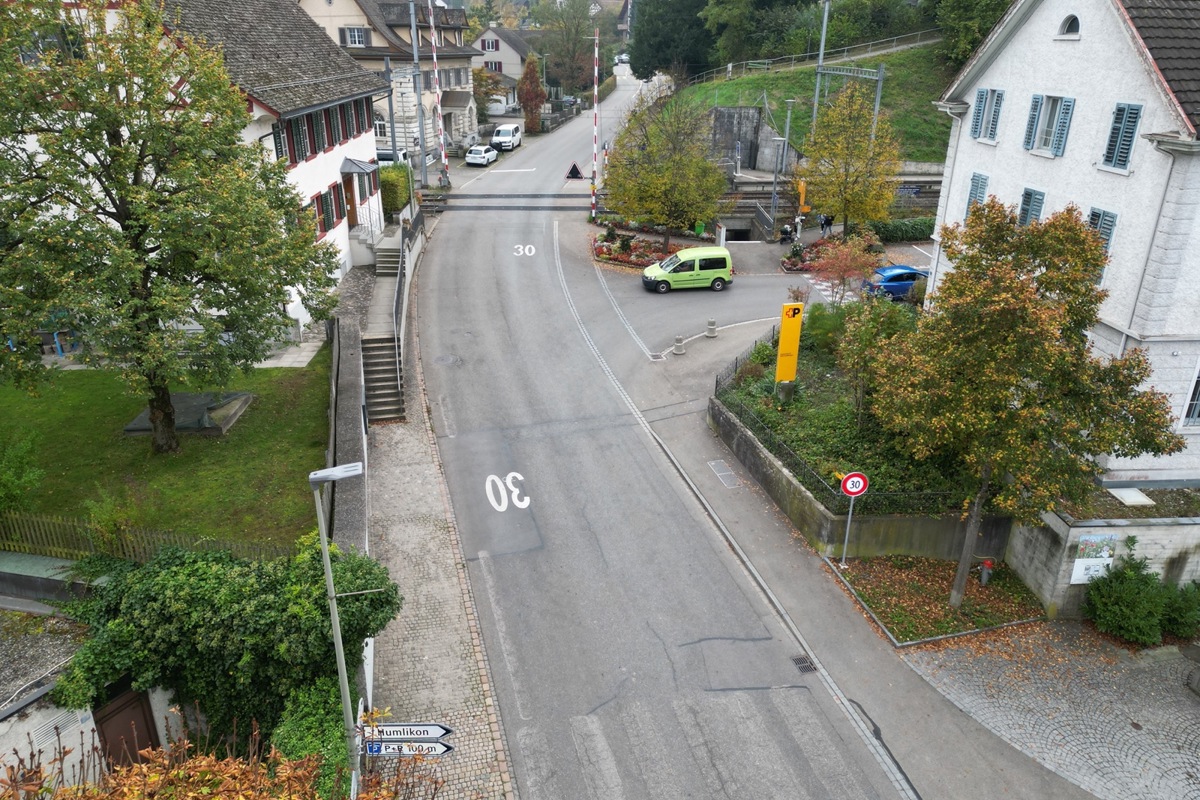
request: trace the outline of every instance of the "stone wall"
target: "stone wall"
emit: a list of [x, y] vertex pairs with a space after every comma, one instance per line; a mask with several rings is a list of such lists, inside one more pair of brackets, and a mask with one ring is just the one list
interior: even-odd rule
[[1084, 535], [1111, 534], [1117, 538], [1118, 554], [1125, 553], [1124, 542], [1129, 535], [1137, 538], [1134, 556], [1147, 558], [1150, 570], [1159, 574], [1169, 583], [1178, 584], [1200, 579], [1200, 518], [1075, 521], [1055, 514], [1045, 514], [1042, 526], [1014, 526], [1005, 559], [1039, 597], [1051, 617], [1079, 617], [1086, 590], [1086, 583], [1072, 584], [1080, 537]]

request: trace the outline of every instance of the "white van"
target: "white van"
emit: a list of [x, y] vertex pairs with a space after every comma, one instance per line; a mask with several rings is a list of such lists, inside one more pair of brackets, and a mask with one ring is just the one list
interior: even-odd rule
[[497, 127], [492, 134], [490, 141], [490, 145], [497, 150], [512, 150], [521, 145], [521, 133], [519, 125], [515, 124], [504, 124]]

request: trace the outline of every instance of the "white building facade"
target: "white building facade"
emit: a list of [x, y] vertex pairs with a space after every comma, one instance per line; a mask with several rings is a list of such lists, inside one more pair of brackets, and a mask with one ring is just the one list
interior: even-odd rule
[[[1135, 347], [1145, 349], [1154, 368], [1149, 384], [1170, 396], [1178, 432], [1188, 441], [1185, 451], [1171, 456], [1108, 460], [1105, 485], [1200, 485], [1200, 314], [1200, 283], [1193, 269], [1200, 264], [1200, 54], [1200, 4], [1184, 0], [1017, 0], [948, 88], [938, 104], [953, 120], [936, 226], [964, 222], [970, 203], [992, 196], [1017, 209], [1022, 222], [1043, 218], [1073, 203], [1106, 240], [1110, 259], [1100, 284], [1108, 293], [1091, 339], [1098, 353], [1116, 355]], [[933, 258], [931, 285], [953, 267], [938, 246]]]

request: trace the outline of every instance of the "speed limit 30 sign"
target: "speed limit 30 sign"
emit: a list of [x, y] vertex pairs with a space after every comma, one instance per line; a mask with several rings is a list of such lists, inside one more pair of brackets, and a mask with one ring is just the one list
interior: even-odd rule
[[843, 477], [841, 484], [841, 491], [846, 495], [850, 497], [856, 497], [864, 494], [867, 490], [869, 483], [868, 479], [863, 473], [857, 472], [851, 472]]

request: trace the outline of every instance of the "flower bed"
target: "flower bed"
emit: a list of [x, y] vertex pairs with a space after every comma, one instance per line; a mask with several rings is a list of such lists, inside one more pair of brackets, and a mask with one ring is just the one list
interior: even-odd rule
[[660, 241], [640, 239], [630, 234], [616, 235], [610, 240], [606, 234], [600, 234], [593, 239], [593, 255], [598, 260], [639, 268], [644, 268], [664, 259], [670, 254], [684, 248], [680, 245], [672, 244], [667, 252], [663, 252]]

